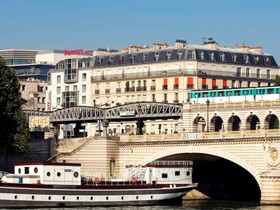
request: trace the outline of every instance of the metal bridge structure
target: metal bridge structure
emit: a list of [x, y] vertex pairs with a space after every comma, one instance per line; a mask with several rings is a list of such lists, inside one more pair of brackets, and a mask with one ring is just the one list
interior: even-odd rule
[[132, 103], [108, 108], [104, 108], [84, 106], [80, 106], [62, 109], [51, 112], [25, 111], [28, 116], [50, 116], [50, 121], [53, 125], [58, 124], [64, 124], [82, 122], [96, 122], [99, 120], [118, 121], [125, 120], [138, 119], [139, 117], [144, 120], [145, 119], [168, 119], [170, 118], [177, 119], [181, 118], [183, 105], [181, 104], [174, 104], [151, 102], [140, 102], [136, 103]]

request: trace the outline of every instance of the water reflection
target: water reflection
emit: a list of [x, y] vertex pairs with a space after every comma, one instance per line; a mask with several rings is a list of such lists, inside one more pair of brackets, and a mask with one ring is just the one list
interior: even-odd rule
[[[223, 201], [203, 200], [198, 200], [194, 201], [184, 201], [182, 205], [173, 205], [151, 206], [133, 206], [111, 207], [91, 207], [69, 208], [40, 208], [40, 210], [278, 210], [280, 209], [280, 205], [260, 205], [259, 203], [253, 202], [228, 201]], [[33, 210], [37, 210], [39, 209], [35, 209]]]

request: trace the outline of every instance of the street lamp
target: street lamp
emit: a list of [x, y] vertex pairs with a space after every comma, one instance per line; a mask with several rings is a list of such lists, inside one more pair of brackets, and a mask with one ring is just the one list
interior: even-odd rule
[[210, 102], [208, 98], [207, 99], [206, 103], [207, 109], [207, 132], [209, 132], [209, 108]]

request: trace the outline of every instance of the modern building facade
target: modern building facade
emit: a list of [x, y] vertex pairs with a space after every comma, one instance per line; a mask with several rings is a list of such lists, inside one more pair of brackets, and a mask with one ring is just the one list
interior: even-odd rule
[[[213, 89], [247, 87], [269, 86], [274, 85], [276, 75], [279, 75], [279, 68], [273, 56], [263, 52], [261, 47], [236, 46], [235, 48], [220, 47], [212, 38], [200, 45], [190, 45], [184, 40], [176, 40], [175, 46], [169, 46], [165, 43], [154, 43], [152, 48], [138, 46], [134, 45], [127, 48], [123, 48], [121, 52], [115, 51], [109, 51], [102, 49], [96, 50], [93, 58], [71, 59], [67, 59], [60, 62], [56, 65], [56, 69], [50, 72], [49, 89], [51, 96], [46, 100], [51, 106], [50, 111], [59, 106], [65, 107], [80, 106], [94, 106], [102, 108], [130, 103], [145, 101], [150, 101], [166, 103], [189, 103], [189, 91], [200, 89]], [[151, 134], [159, 132], [158, 125], [162, 126], [160, 130], [168, 133], [173, 132], [178, 132], [178, 122], [170, 120], [166, 121], [145, 121], [144, 131]], [[128, 125], [131, 133], [137, 133], [137, 122], [110, 123], [110, 128], [114, 130], [118, 133], [125, 133]], [[87, 127], [90, 135], [94, 135], [98, 125], [92, 125]]]

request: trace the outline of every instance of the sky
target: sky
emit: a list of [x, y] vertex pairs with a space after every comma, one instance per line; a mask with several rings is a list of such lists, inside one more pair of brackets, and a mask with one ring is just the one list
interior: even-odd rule
[[165, 42], [170, 45], [174, 45], [176, 39], [186, 40], [190, 44], [201, 44], [205, 38], [213, 37], [221, 46], [233, 47], [243, 44], [250, 46], [262, 46], [265, 53], [273, 54], [279, 66], [280, 64], [280, 0], [167, 0], [67, 0], [0, 0], [0, 18], [1, 22], [0, 37], [0, 49], [66, 50], [82, 49], [89, 50], [101, 48], [119, 49], [133, 45], [147, 45], [151, 47], [154, 42]]

